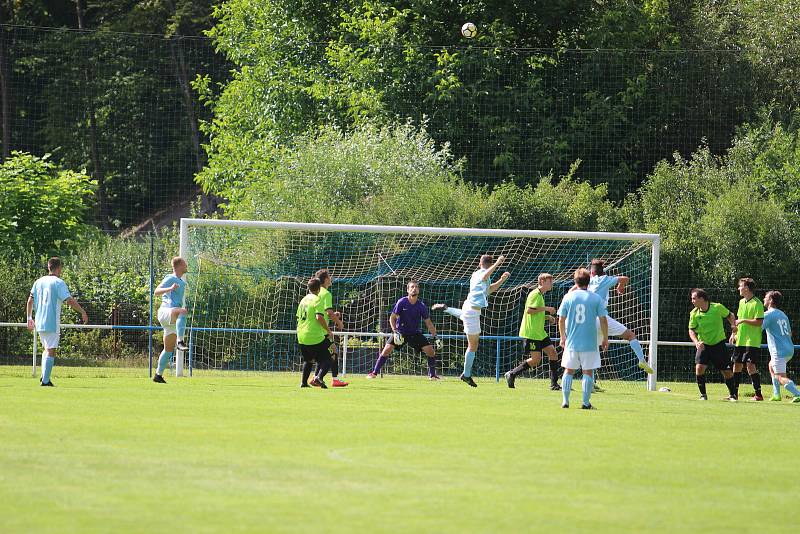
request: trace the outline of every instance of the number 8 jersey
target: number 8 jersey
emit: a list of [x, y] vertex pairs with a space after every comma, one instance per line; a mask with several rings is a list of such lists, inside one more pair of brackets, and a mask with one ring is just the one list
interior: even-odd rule
[[608, 313], [602, 298], [598, 295], [583, 289], [578, 289], [566, 294], [562, 301], [558, 311], [558, 316], [566, 318], [566, 349], [580, 352], [597, 350], [600, 343], [596, 322], [599, 317], [606, 317]]

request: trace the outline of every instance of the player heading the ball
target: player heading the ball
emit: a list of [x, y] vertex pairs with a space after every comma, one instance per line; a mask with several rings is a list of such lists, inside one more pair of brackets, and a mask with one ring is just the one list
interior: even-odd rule
[[477, 352], [481, 332], [480, 323], [481, 309], [488, 307], [488, 296], [499, 288], [510, 276], [510, 272], [504, 272], [496, 283], [491, 283], [491, 276], [504, 261], [506, 256], [500, 255], [496, 262], [491, 255], [485, 254], [479, 258], [479, 267], [470, 277], [470, 288], [466, 299], [463, 303], [461, 309], [448, 307], [444, 304], [434, 304], [432, 311], [442, 310], [460, 319], [463, 323], [464, 331], [468, 339], [468, 346], [465, 354], [464, 367], [460, 379], [472, 387], [478, 387], [471, 376], [474, 362]]
[[[437, 331], [430, 318], [429, 312], [425, 304], [419, 297], [419, 287], [416, 281], [412, 280], [407, 283], [407, 296], [400, 298], [393, 307], [389, 320], [392, 334], [380, 353], [373, 369], [366, 377], [371, 379], [377, 376], [395, 348], [401, 348], [407, 345], [419, 353], [423, 353], [427, 356], [428, 366], [428, 378], [433, 381], [441, 379], [436, 372], [436, 357], [434, 347], [441, 348], [441, 341], [437, 337]], [[430, 342], [421, 332], [420, 321], [424, 322], [431, 336]]]

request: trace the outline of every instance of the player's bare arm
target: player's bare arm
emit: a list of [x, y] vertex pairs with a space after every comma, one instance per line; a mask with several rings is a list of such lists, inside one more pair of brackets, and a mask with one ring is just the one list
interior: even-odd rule
[[704, 343], [700, 341], [699, 340], [697, 336], [695, 331], [693, 329], [689, 329], [689, 336], [691, 340], [694, 344], [697, 349], [700, 350], [704, 349]]
[[323, 314], [317, 312], [316, 316], [316, 320], [322, 325], [326, 332], [328, 339], [333, 340], [334, 336], [328, 325], [327, 320]]
[[606, 316], [601, 316], [599, 320], [601, 328], [602, 337], [601, 346], [602, 351], [607, 351], [609, 346], [608, 331], [608, 321]]
[[626, 288], [630, 280], [630, 278], [626, 276], [618, 276], [618, 282], [616, 288], [617, 293], [621, 295], [624, 294]]
[[328, 317], [335, 325], [339, 330], [343, 330], [343, 323], [341, 320], [341, 314], [330, 308], [326, 310]]
[[27, 328], [31, 331], [35, 328], [35, 324], [34, 320], [32, 316], [33, 303], [33, 299], [32, 295], [29, 295], [26, 305]]
[[484, 281], [488, 280], [499, 266], [503, 263], [505, 259], [505, 255], [500, 255], [493, 265], [489, 267], [483, 277]]
[[163, 287], [159, 287], [154, 290], [153, 293], [154, 296], [159, 296], [170, 292], [178, 288], [178, 284], [174, 282], [171, 286]]
[[84, 309], [80, 305], [74, 297], [70, 297], [70, 298], [66, 300], [66, 303], [76, 311], [81, 314], [82, 320], [84, 324], [88, 324], [88, 316]]
[[493, 293], [494, 292], [505, 283], [510, 276], [510, 272], [504, 272], [498, 281], [490, 285], [489, 289], [489, 293]]

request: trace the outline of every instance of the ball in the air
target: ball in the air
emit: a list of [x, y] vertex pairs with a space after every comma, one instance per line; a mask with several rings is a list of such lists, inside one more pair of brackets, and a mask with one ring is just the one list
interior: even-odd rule
[[467, 38], [474, 38], [477, 33], [477, 29], [474, 23], [468, 22], [462, 25], [461, 31], [462, 35]]

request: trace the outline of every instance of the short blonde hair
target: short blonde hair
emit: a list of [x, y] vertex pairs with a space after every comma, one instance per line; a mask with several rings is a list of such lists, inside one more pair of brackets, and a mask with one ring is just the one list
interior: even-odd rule
[[182, 263], [186, 263], [184, 259], [180, 256], [176, 256], [172, 258], [171, 263], [173, 269], [175, 269], [178, 265]]
[[549, 279], [553, 279], [553, 275], [549, 273], [540, 273], [538, 276], [538, 281], [540, 284], [544, 281]]

